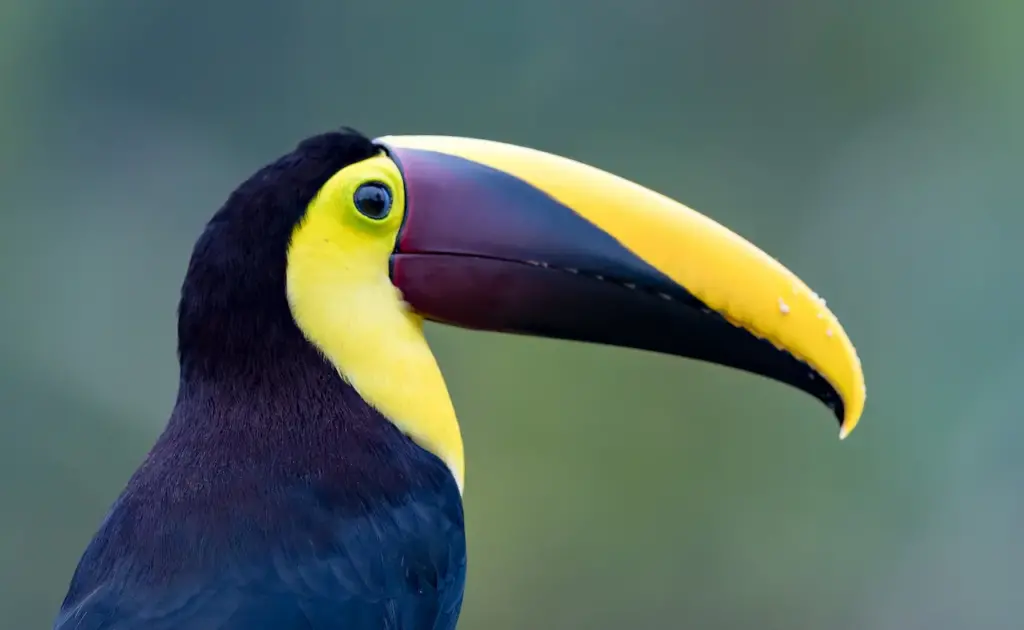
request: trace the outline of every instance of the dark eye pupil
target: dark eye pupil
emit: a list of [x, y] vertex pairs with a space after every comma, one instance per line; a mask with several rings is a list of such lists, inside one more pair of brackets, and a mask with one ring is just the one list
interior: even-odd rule
[[379, 220], [384, 218], [390, 213], [392, 202], [392, 195], [387, 186], [378, 182], [369, 182], [359, 186], [354, 194], [354, 203], [359, 212], [370, 218]]

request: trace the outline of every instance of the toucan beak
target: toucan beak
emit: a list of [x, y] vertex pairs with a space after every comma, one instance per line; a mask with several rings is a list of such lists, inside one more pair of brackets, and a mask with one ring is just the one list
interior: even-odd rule
[[405, 183], [406, 214], [392, 258], [391, 279], [411, 307], [427, 319], [469, 328], [609, 344], [683, 356], [745, 370], [794, 386], [818, 398], [836, 412], [844, 438], [857, 424], [865, 402], [864, 375], [854, 347], [835, 316], [808, 286], [772, 257], [709, 218], [644, 187], [579, 162], [522, 147], [481, 140], [438, 136], [387, 136], [376, 141], [400, 167]]

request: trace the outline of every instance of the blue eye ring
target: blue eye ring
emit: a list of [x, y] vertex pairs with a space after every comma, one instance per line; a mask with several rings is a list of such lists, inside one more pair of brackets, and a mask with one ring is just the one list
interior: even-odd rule
[[393, 203], [393, 196], [389, 187], [380, 181], [370, 181], [360, 185], [353, 194], [353, 202], [357, 210], [363, 215], [370, 219], [378, 221], [382, 220], [390, 214]]

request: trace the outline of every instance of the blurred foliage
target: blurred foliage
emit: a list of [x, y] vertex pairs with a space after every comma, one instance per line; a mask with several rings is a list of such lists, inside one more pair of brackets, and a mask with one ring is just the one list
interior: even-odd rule
[[1019, 335], [1021, 201], [1024, 3], [987, 1], [862, 0], [590, 1], [484, 3], [455, 0], [338, 3], [0, 0], [0, 404], [4, 410], [0, 431], [0, 620], [5, 628], [45, 627], [53, 617], [80, 551], [165, 420], [175, 392], [174, 309], [187, 255], [204, 221], [243, 177], [311, 133], [346, 123], [373, 135], [418, 132], [479, 136], [552, 150], [617, 172], [699, 208], [761, 245], [826, 295], [860, 349], [870, 388], [865, 419], [849, 441], [839, 444], [828, 411], [799, 392], [722, 368], [630, 351], [430, 327], [431, 336], [461, 417], [469, 456], [467, 504], [471, 567], [462, 628], [985, 629], [1018, 628], [1016, 594], [1024, 580], [1022, 430], [1012, 385], [1024, 378], [1024, 342]]

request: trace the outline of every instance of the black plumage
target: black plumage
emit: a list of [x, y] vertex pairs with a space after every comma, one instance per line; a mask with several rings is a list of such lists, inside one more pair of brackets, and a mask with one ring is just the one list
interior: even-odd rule
[[290, 234], [314, 195], [337, 170], [379, 152], [367, 138], [349, 129], [313, 137], [245, 181], [211, 220], [196, 245], [183, 285], [179, 314], [180, 386], [169, 424], [106, 517], [77, 567], [55, 628], [62, 630], [206, 630], [453, 629], [462, 601], [466, 566], [462, 503], [454, 478], [441, 460], [418, 446], [365, 402], [305, 338], [291, 317], [285, 290], [286, 253]]

